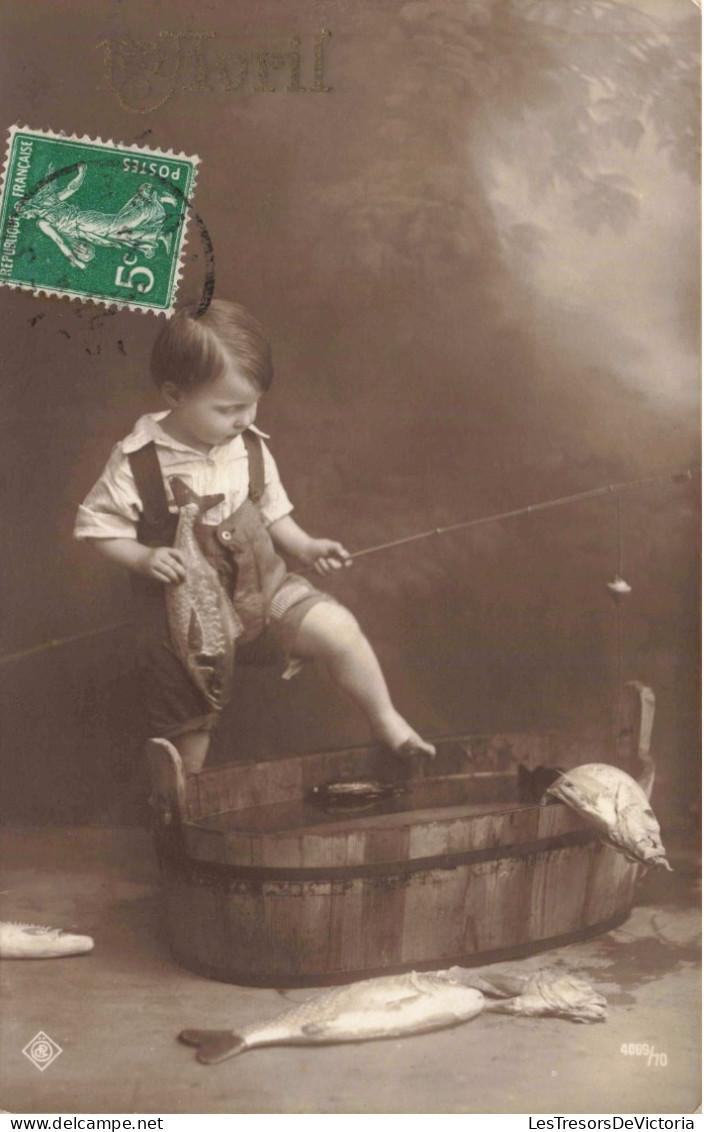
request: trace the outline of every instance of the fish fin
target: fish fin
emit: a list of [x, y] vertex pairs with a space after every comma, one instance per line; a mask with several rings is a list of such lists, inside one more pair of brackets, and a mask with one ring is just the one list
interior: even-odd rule
[[192, 608], [191, 613], [187, 637], [187, 647], [190, 654], [198, 657], [200, 656], [204, 641], [202, 629], [196, 612]]
[[490, 972], [486, 975], [482, 976], [467, 968], [453, 967], [448, 972], [454, 981], [479, 991], [484, 994], [492, 997], [509, 998], [521, 993], [525, 986], [527, 977], [523, 975], [518, 976], [507, 972]]
[[224, 501], [225, 496], [222, 492], [210, 495], [204, 496], [199, 500], [199, 514], [202, 514]]
[[213, 1030], [185, 1029], [177, 1036], [182, 1043], [198, 1047], [197, 1059], [206, 1064], [214, 1064], [241, 1053], [246, 1047], [245, 1040], [228, 1030]]
[[204, 1029], [185, 1029], [178, 1034], [178, 1040], [186, 1044], [193, 1046], [200, 1046], [204, 1041], [219, 1037], [223, 1037], [232, 1036], [232, 1031], [228, 1030]]
[[247, 1047], [244, 1039], [231, 1033], [226, 1036], [209, 1040], [200, 1046], [197, 1055], [197, 1060], [204, 1064], [215, 1064], [235, 1056], [245, 1051]]
[[317, 1037], [327, 1033], [332, 1032], [330, 1027], [320, 1022], [312, 1022], [306, 1024], [301, 1027], [301, 1032], [309, 1037]]
[[401, 998], [387, 1001], [386, 1010], [400, 1010], [405, 1008], [410, 1002], [418, 1000], [423, 997], [422, 991], [415, 994], [410, 993]]
[[222, 493], [204, 496], [200, 496], [196, 493], [178, 476], [171, 476], [169, 482], [174, 500], [179, 508], [191, 503], [197, 503], [200, 515], [223, 501], [225, 497]]

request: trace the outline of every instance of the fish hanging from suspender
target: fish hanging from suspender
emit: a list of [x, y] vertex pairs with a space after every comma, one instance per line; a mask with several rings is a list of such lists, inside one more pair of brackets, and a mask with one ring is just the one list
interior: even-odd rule
[[186, 576], [182, 582], [165, 587], [167, 618], [173, 647], [194, 682], [214, 709], [221, 710], [225, 704], [234, 664], [235, 643], [245, 630], [214, 566], [208, 561], [199, 544], [194, 528], [201, 515], [225, 499], [222, 494], [199, 497], [177, 477], [171, 477], [170, 482], [175, 502], [179, 507], [179, 518], [173, 546], [183, 554]]

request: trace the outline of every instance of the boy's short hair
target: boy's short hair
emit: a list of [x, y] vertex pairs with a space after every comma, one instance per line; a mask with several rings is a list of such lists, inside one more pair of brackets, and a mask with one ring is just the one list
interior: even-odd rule
[[224, 373], [229, 363], [235, 363], [246, 378], [264, 393], [273, 380], [273, 365], [270, 345], [260, 324], [240, 305], [222, 300], [213, 300], [203, 315], [197, 318], [198, 304], [190, 304], [182, 306], [161, 330], [153, 346], [150, 365], [152, 378], [159, 389], [168, 381], [183, 390], [190, 390], [216, 379]]

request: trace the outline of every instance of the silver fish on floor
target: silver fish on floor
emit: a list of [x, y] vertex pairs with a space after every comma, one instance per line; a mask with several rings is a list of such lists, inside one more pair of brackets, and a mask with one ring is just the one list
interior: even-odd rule
[[184, 556], [186, 576], [183, 582], [165, 586], [166, 608], [171, 641], [178, 656], [210, 704], [218, 711], [223, 708], [232, 673], [234, 654], [234, 645], [244, 628], [223, 586], [217, 571], [203, 554], [195, 533], [195, 525], [202, 514], [223, 500], [224, 496], [218, 495], [200, 497], [177, 477], [170, 477], [170, 485], [179, 510], [179, 518], [174, 545]]
[[546, 794], [568, 805], [599, 831], [605, 841], [632, 861], [650, 866], [659, 866], [671, 871], [660, 835], [660, 828], [647, 796], [635, 780], [619, 768], [607, 764], [593, 763], [579, 766], [563, 774], [546, 790]]
[[547, 968], [525, 976], [499, 972], [480, 975], [469, 969], [455, 967], [442, 971], [382, 977], [328, 990], [266, 1022], [245, 1028], [240, 1031], [186, 1029], [178, 1037], [184, 1043], [198, 1047], [197, 1060], [211, 1065], [261, 1045], [321, 1044], [404, 1037], [458, 1025], [486, 1011], [533, 1017], [544, 1015], [564, 1017], [580, 1022], [593, 1022], [605, 1019], [606, 1000], [585, 980], [568, 972]]
[[178, 1036], [182, 1042], [198, 1047], [198, 1060], [206, 1064], [216, 1063], [258, 1046], [288, 1044], [324, 1044], [401, 1037], [453, 1026], [471, 1019], [481, 1012], [485, 1004], [484, 995], [478, 990], [462, 985], [435, 973], [427, 974], [412, 972], [407, 974], [376, 978], [332, 989], [284, 1012], [270, 1022], [249, 1026], [236, 1033], [231, 1031], [186, 1029]]
[[61, 957], [81, 954], [93, 950], [94, 942], [90, 936], [76, 935], [56, 928], [28, 923], [0, 921], [0, 958], [11, 959], [33, 958], [37, 959]]

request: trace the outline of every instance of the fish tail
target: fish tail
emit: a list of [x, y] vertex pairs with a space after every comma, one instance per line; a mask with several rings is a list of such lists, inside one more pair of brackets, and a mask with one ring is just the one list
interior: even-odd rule
[[170, 476], [169, 481], [174, 499], [179, 508], [195, 502], [198, 506], [198, 515], [202, 514], [224, 500], [225, 496], [221, 493], [200, 497], [194, 492], [177, 476]]
[[235, 1056], [244, 1051], [247, 1047], [244, 1039], [228, 1030], [186, 1029], [179, 1034], [179, 1040], [186, 1044], [198, 1047], [197, 1059], [204, 1064], [214, 1064]]

